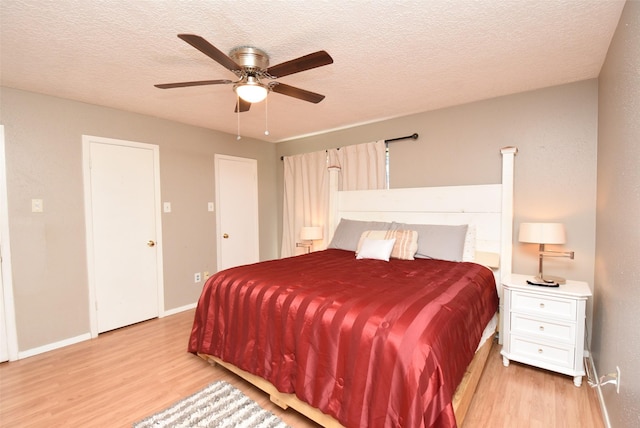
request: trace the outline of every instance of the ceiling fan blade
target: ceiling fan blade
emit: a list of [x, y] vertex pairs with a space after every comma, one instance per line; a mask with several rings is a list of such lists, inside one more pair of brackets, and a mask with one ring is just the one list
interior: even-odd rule
[[165, 89], [184, 87], [195, 86], [207, 85], [224, 84], [228, 84], [233, 82], [230, 80], [223, 79], [221, 80], [211, 80], [197, 81], [183, 82], [160, 84], [153, 85], [158, 88]]
[[333, 63], [332, 57], [325, 51], [319, 51], [314, 53], [310, 54], [267, 68], [267, 73], [277, 78], [304, 71]]
[[178, 37], [188, 43], [226, 68], [232, 71], [242, 69], [237, 63], [224, 53], [216, 48], [203, 38], [200, 36], [189, 34], [178, 34]]
[[238, 96], [238, 101], [236, 105], [235, 112], [236, 113], [249, 111], [250, 107], [251, 107], [251, 103], [246, 101], [239, 97]]
[[276, 84], [272, 87], [272, 91], [285, 95], [300, 99], [306, 101], [314, 103], [318, 103], [326, 97], [323, 95], [319, 94], [305, 90], [278, 82], [274, 82], [278, 84]]

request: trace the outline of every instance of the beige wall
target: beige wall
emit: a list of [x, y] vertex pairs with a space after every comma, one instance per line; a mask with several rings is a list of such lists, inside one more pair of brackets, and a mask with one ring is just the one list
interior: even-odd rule
[[[513, 144], [519, 148], [516, 164], [516, 227], [521, 221], [558, 220], [567, 223], [568, 237], [566, 248], [576, 251], [576, 261], [547, 262], [548, 272], [593, 283], [597, 112], [597, 81], [591, 80], [444, 109], [275, 145], [248, 139], [237, 142], [234, 136], [143, 116], [6, 88], [2, 89], [2, 119], [6, 129], [10, 211], [19, 347], [22, 351], [79, 335], [88, 331], [87, 294], [81, 162], [81, 134], [85, 134], [158, 144], [160, 148], [162, 199], [173, 203], [173, 213], [163, 215], [165, 301], [167, 310], [194, 303], [200, 288], [193, 285], [193, 271], [215, 270], [215, 216], [201, 208], [214, 198], [213, 153], [258, 158], [261, 224], [261, 260], [277, 257], [281, 240], [282, 166], [278, 156], [419, 133], [420, 139], [391, 143], [391, 187], [403, 187], [498, 182], [500, 178], [500, 147]], [[534, 272], [537, 266], [535, 246], [515, 243], [514, 272]], [[43, 198], [46, 212], [39, 215], [30, 212], [30, 198]]]
[[[276, 163], [275, 145], [246, 138], [236, 142], [235, 136], [117, 110], [1, 87], [0, 122], [5, 125], [9, 217], [12, 252], [13, 284], [19, 352], [23, 352], [74, 338], [89, 332], [88, 297], [82, 167], [82, 134], [154, 144], [159, 145], [162, 200], [172, 202], [172, 213], [163, 214], [165, 309], [170, 310], [192, 304], [197, 300], [202, 286], [194, 284], [193, 273], [216, 270], [215, 214], [206, 211], [207, 201], [214, 201], [214, 153], [258, 159], [261, 260], [277, 257], [275, 197]], [[31, 198], [44, 199], [44, 213], [31, 213]]]
[[[278, 156], [311, 151], [408, 135], [417, 132], [420, 139], [390, 143], [390, 187], [411, 187], [500, 182], [501, 163], [500, 148], [513, 145], [519, 148], [515, 163], [515, 199], [514, 272], [534, 274], [537, 270], [537, 245], [517, 243], [518, 224], [527, 221], [558, 221], [566, 223], [567, 237], [565, 248], [575, 251], [576, 259], [545, 260], [545, 267], [548, 273], [586, 281], [593, 285], [595, 233], [596, 157], [597, 143], [597, 80], [580, 82], [492, 99], [415, 115], [278, 144]], [[282, 200], [282, 171], [280, 167], [278, 178], [279, 200]]]
[[638, 316], [640, 301], [640, 227], [638, 223], [640, 206], [640, 1], [628, 1], [625, 6], [600, 76], [597, 210], [596, 287], [592, 349], [594, 362], [599, 375], [615, 372], [617, 365], [621, 370], [620, 394], [616, 394], [614, 386], [604, 386], [602, 392], [612, 426], [617, 428], [640, 427], [640, 368], [637, 363], [640, 352], [640, 337]]

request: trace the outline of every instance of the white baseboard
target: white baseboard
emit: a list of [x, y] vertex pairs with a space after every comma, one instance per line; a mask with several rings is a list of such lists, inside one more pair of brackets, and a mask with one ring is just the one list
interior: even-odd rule
[[24, 351], [18, 351], [18, 359], [26, 358], [57, 349], [78, 343], [87, 340], [91, 339], [90, 333], [86, 333], [81, 335], [63, 340], [58, 342], [51, 343], [43, 346]]
[[606, 428], [611, 428], [611, 425], [606, 406], [602, 392], [598, 374], [592, 357], [592, 355], [589, 351], [588, 356], [588, 362], [590, 366], [591, 371], [593, 374], [595, 379], [596, 385], [595, 387], [596, 389], [604, 424]]
[[[81, 335], [45, 345], [40, 347], [34, 348], [24, 351], [19, 351], [17, 357], [18, 360], [26, 358], [57, 349], [78, 343], [92, 338], [90, 333], [86, 333]], [[160, 317], [163, 317], [175, 314], [196, 308], [197, 303], [191, 304], [165, 311]]]
[[196, 308], [197, 303], [191, 303], [193, 304], [186, 305], [181, 307], [175, 308], [169, 310], [165, 310], [161, 317], [163, 317], [176, 314], [185, 311], [190, 310]]

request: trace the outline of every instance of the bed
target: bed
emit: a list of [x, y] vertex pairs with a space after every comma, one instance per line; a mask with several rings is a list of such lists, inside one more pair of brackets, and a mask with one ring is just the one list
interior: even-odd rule
[[[462, 422], [488, 354], [496, 328], [501, 276], [510, 273], [514, 148], [504, 148], [502, 184], [332, 193], [329, 226], [335, 231], [328, 249], [300, 256], [237, 267], [218, 272], [207, 281], [198, 304], [188, 350], [213, 363], [220, 364], [267, 392], [276, 404], [295, 409], [324, 426], [364, 427], [369, 426], [454, 427]], [[429, 244], [448, 248], [448, 240], [437, 242], [443, 230], [456, 232], [456, 250], [460, 261], [418, 257], [428, 250], [415, 242], [419, 234], [430, 233]], [[331, 188], [336, 190], [336, 174], [331, 174]]]

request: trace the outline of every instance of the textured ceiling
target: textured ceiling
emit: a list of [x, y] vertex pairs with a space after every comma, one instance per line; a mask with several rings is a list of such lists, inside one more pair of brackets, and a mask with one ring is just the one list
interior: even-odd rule
[[[284, 83], [326, 95], [326, 99], [317, 105], [275, 93], [240, 116], [240, 135], [275, 142], [497, 96], [597, 77], [625, 2], [621, 0], [461, 0], [329, 1], [109, 0], [0, 0], [0, 76], [2, 85], [149, 115], [236, 134], [239, 116], [233, 112], [236, 99], [231, 84], [164, 90], [153, 87], [155, 83], [236, 78], [231, 72], [178, 38], [177, 33], [199, 34], [225, 53], [240, 45], [251, 45], [267, 51], [273, 65], [323, 49], [333, 57], [334, 64], [280, 78]], [[270, 135], [265, 137], [267, 118]]]

